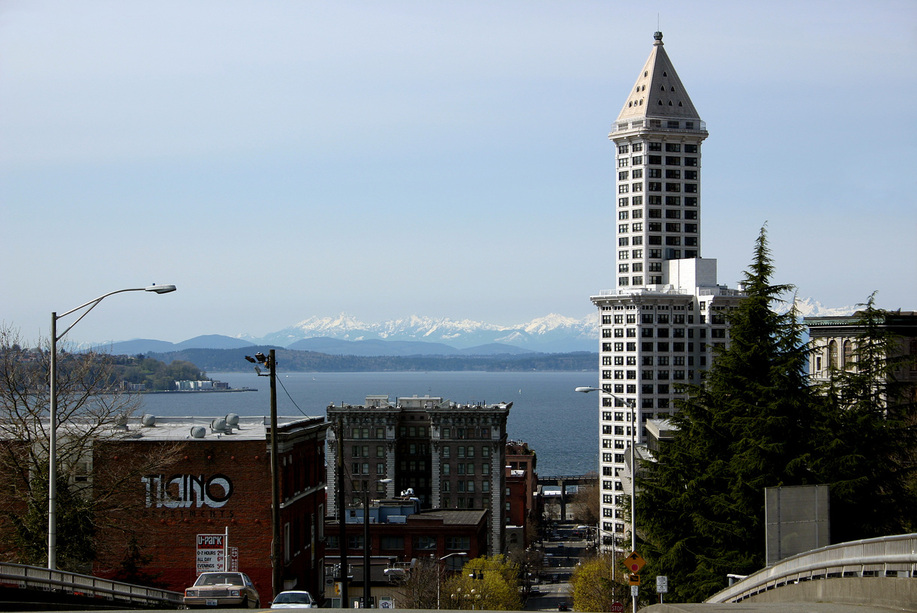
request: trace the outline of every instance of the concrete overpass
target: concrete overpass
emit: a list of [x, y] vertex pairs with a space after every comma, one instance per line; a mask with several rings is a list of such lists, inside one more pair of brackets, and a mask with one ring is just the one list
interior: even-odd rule
[[647, 613], [718, 613], [733, 612], [787, 613], [792, 612], [819, 613], [864, 613], [896, 611], [917, 611], [917, 534], [905, 534], [843, 543], [814, 550], [788, 558], [748, 576], [716, 594], [701, 604], [657, 604], [641, 610]]

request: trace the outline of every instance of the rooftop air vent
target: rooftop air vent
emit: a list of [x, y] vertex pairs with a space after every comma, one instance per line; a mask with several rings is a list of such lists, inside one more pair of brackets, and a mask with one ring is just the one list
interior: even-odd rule
[[146, 427], [151, 427], [155, 426], [156, 420], [156, 416], [149, 414], [144, 414], [141, 421], [142, 425]]
[[211, 431], [222, 433], [227, 431], [227, 420], [224, 418], [216, 418], [211, 423]]
[[206, 433], [206, 428], [198, 425], [191, 428], [191, 437], [199, 439], [205, 437]]
[[225, 420], [227, 425], [232, 428], [238, 428], [239, 420], [239, 415], [235, 413], [230, 413], [226, 415]]

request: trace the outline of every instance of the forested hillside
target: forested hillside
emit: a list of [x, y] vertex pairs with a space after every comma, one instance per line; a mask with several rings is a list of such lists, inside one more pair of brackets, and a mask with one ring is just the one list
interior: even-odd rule
[[[596, 371], [598, 360], [597, 354], [586, 352], [551, 354], [535, 354], [488, 356], [410, 356], [406, 357], [384, 356], [369, 357], [363, 356], [337, 356], [305, 351], [289, 350], [275, 347], [278, 369], [289, 372], [363, 372], [386, 371], [570, 371]], [[258, 352], [267, 353], [272, 347], [250, 347], [242, 349], [191, 349], [174, 352], [151, 354], [149, 356], [167, 363], [182, 361], [193, 363], [203, 370], [213, 372], [233, 372], [250, 370], [251, 366], [243, 357]]]

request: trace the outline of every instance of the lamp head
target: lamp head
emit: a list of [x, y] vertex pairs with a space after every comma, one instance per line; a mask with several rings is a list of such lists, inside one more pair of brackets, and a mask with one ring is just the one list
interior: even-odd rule
[[245, 355], [245, 359], [251, 363], [256, 363], [256, 361], [253, 357]]
[[159, 285], [153, 284], [145, 289], [145, 291], [161, 294], [173, 292], [177, 289], [175, 285]]

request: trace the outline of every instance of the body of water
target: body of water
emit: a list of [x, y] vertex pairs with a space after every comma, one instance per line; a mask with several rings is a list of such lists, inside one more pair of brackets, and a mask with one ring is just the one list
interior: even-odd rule
[[[570, 372], [381, 372], [359, 373], [278, 373], [277, 377], [278, 414], [282, 416], [325, 416], [328, 404], [363, 405], [366, 395], [387, 394], [393, 402], [398, 396], [429, 395], [463, 403], [484, 403], [513, 402], [507, 425], [509, 439], [527, 442], [538, 455], [537, 472], [543, 476], [584, 474], [598, 469], [598, 398], [593, 394], [574, 393], [574, 387], [595, 385], [596, 373]], [[233, 388], [257, 388], [255, 392], [215, 393], [148, 394], [142, 396], [142, 412], [164, 416], [222, 416], [228, 413], [269, 416], [270, 399], [269, 380], [252, 373], [208, 373], [211, 378], [226, 382]]]

